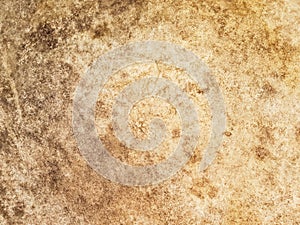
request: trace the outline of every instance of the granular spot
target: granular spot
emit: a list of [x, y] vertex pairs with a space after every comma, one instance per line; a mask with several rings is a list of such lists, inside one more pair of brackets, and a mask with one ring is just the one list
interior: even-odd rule
[[196, 148], [193, 155], [192, 155], [190, 159], [190, 163], [195, 164], [197, 164], [201, 161], [202, 157], [201, 150], [198, 148]]
[[15, 206], [13, 207], [14, 215], [17, 217], [22, 217], [25, 213], [25, 206], [24, 202], [17, 202]]
[[175, 138], [180, 137], [180, 130], [179, 129], [175, 129], [173, 130], [172, 131], [172, 137]]
[[112, 155], [114, 157], [130, 165], [139, 166], [149, 165], [158, 163], [166, 159], [167, 155], [161, 155], [160, 152], [153, 151], [136, 151], [132, 149], [129, 149], [126, 145], [121, 142], [115, 137], [112, 125], [110, 124], [106, 130], [106, 134], [105, 135], [101, 135], [100, 138], [103, 144], [106, 148]]
[[100, 38], [105, 36], [109, 36], [111, 33], [110, 29], [108, 28], [108, 24], [106, 23], [101, 24], [103, 25], [98, 25], [93, 32], [93, 38]]
[[264, 177], [263, 182], [268, 185], [273, 186], [277, 185], [277, 183], [276, 179], [274, 175], [275, 174], [269, 171], [265, 171], [265, 173]]
[[276, 90], [272, 87], [272, 85], [267, 82], [268, 83], [266, 83], [262, 86], [263, 94], [264, 96], [269, 97], [274, 96], [272, 95], [276, 94]]
[[58, 45], [58, 40], [55, 36], [55, 29], [48, 23], [42, 23], [37, 27], [37, 31], [32, 33], [29, 38], [30, 38], [32, 44], [35, 45], [41, 49], [39, 50], [45, 51], [55, 49]]
[[207, 193], [210, 198], [215, 198], [217, 196], [218, 190], [216, 187], [212, 186], [211, 185]]
[[257, 147], [255, 147], [254, 150], [255, 155], [258, 160], [263, 160], [270, 156], [270, 154], [269, 150], [266, 149], [266, 148], [259, 146]]
[[10, 86], [8, 81], [3, 81], [5, 82], [1, 82], [0, 95], [0, 100], [1, 106], [6, 106], [4, 107], [9, 109], [9, 108], [14, 106], [12, 99], [13, 99], [13, 93]]
[[8, 221], [10, 221], [10, 217], [8, 211], [1, 201], [0, 202], [0, 215], [5, 219]]
[[213, 198], [217, 196], [218, 190], [216, 187], [211, 184], [208, 178], [203, 177], [203, 178], [198, 179], [193, 181], [193, 185], [190, 189], [191, 194], [192, 194], [201, 199], [203, 199], [207, 197], [208, 196], [209, 198]]
[[87, 200], [86, 199], [83, 195], [79, 194], [75, 201], [77, 202], [75, 203], [82, 205], [86, 205], [87, 204]]
[[257, 209], [254, 208], [252, 204], [250, 199], [246, 201], [242, 199], [232, 199], [234, 200], [230, 200], [230, 203], [226, 212], [224, 220], [224, 224], [240, 224], [247, 225], [258, 224], [262, 224], [257, 215]]
[[73, 24], [72, 18], [73, 20], [72, 16], [68, 16], [70, 17], [64, 17], [60, 20], [62, 21], [56, 21], [58, 29], [57, 30], [57, 36], [61, 39], [59, 40], [64, 41], [76, 33], [76, 28], [71, 24]]
[[185, 92], [190, 93], [199, 94], [203, 94], [204, 92], [204, 91], [200, 89], [196, 83], [192, 83], [188, 82], [185, 87], [184, 90]]
[[132, 7], [134, 7], [140, 10], [142, 9], [146, 1], [136, 0], [127, 0], [123, 1], [117, 0], [113, 2], [110, 7], [112, 10], [112, 14], [116, 16], [126, 12], [127, 11]]
[[273, 124], [269, 124], [267, 125], [261, 124], [263, 122], [260, 122], [261, 125], [260, 126], [259, 135], [258, 137], [261, 144], [268, 143], [273, 144], [275, 140], [274, 139], [274, 130], [275, 128], [271, 125]]
[[204, 9], [203, 17], [215, 23], [216, 29], [221, 39], [231, 40], [232, 46], [231, 50], [232, 55], [238, 54], [246, 60], [252, 57], [252, 54], [260, 53], [266, 59], [268, 59], [270, 66], [269, 76], [280, 79], [290, 86], [295, 87], [295, 81], [289, 81], [295, 78], [296, 80], [295, 73], [287, 73], [289, 67], [295, 65], [295, 56], [299, 55], [299, 50], [281, 35], [282, 27], [279, 26], [275, 28], [269, 26], [267, 22], [264, 19], [263, 10], [257, 10], [263, 8], [264, 3], [253, 1], [225, 1], [222, 3], [217, 3], [211, 0], [202, 2], [202, 9]]
[[296, 139], [300, 144], [300, 127], [296, 127], [295, 133]]
[[201, 199], [204, 199], [204, 195], [200, 188], [198, 187], [193, 186], [190, 190], [191, 194], [192, 194]]
[[91, 26], [92, 20], [90, 17], [86, 16], [85, 16], [81, 18], [78, 18], [76, 21], [76, 27], [79, 32], [83, 32], [89, 30]]
[[51, 192], [56, 193], [59, 189], [61, 186], [63, 178], [63, 172], [61, 171], [61, 167], [56, 160], [48, 160], [43, 163], [44, 170], [46, 170], [45, 173], [44, 173], [40, 175], [40, 179], [38, 182], [40, 187], [45, 188]]
[[93, 20], [92, 13], [91, 15], [91, 10], [93, 6], [89, 3], [88, 3], [79, 8], [79, 7], [76, 6], [71, 9], [72, 15], [71, 20], [75, 23], [75, 27], [79, 32], [83, 32], [88, 31], [91, 27]]
[[10, 136], [9, 135], [9, 131], [6, 129], [2, 130], [4, 131], [0, 131], [0, 148], [1, 152], [6, 153], [11, 153], [11, 151], [10, 150], [13, 145], [13, 141], [12, 141]]
[[[0, 196], [1, 198], [6, 195], [7, 190], [6, 189], [0, 182]], [[2, 175], [0, 170], [0, 177]]]
[[109, 118], [111, 112], [111, 108], [110, 110], [107, 105], [102, 101], [98, 100], [96, 104], [96, 111], [98, 114], [99, 118]]

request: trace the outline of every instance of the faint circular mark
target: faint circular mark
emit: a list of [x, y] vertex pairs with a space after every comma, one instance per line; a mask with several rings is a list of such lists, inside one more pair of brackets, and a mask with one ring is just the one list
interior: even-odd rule
[[173, 83], [163, 78], [151, 77], [145, 78], [135, 82], [122, 92], [113, 108], [113, 126], [116, 134], [120, 141], [124, 142], [131, 147], [152, 149], [160, 143], [166, 128], [160, 119], [155, 119], [149, 124], [153, 134], [150, 139], [144, 141], [136, 140], [130, 132], [124, 119], [128, 114], [132, 105], [141, 98], [148, 96], [158, 96], [174, 105], [179, 113], [182, 123], [182, 132], [178, 146], [168, 159], [155, 165], [137, 166], [128, 165], [113, 157], [106, 149], [98, 137], [95, 125], [95, 107], [99, 93], [110, 76], [120, 70], [136, 63], [149, 63], [159, 61], [168, 65], [172, 65], [185, 70], [199, 85], [205, 93], [208, 100], [212, 115], [212, 130], [210, 140], [199, 166], [200, 171], [205, 170], [215, 158], [217, 150], [222, 142], [222, 137], [225, 130], [225, 108], [222, 96], [217, 84], [206, 65], [194, 54], [181, 47], [167, 42], [155, 41], [145, 41], [132, 43], [113, 50], [101, 56], [90, 68], [81, 79], [75, 91], [73, 110], [73, 128], [80, 152], [85, 158], [90, 166], [101, 175], [112, 181], [126, 185], [146, 185], [155, 184], [167, 179], [173, 175], [185, 165], [193, 153], [199, 138], [200, 127], [197, 114], [190, 99]]

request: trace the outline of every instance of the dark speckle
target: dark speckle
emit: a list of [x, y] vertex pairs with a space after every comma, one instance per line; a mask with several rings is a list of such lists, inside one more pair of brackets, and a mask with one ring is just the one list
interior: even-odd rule
[[25, 211], [25, 206], [24, 202], [18, 202], [17, 201], [16, 206], [13, 207], [14, 215], [17, 217], [22, 217], [24, 215]]
[[127, 11], [131, 6], [140, 8], [144, 5], [144, 1], [138, 0], [127, 0], [123, 1], [117, 0], [112, 3], [111, 8], [113, 9], [112, 13], [113, 15], [117, 15], [122, 14], [122, 13]]
[[[5, 195], [6, 193], [7, 192], [5, 187], [1, 184], [0, 185], [0, 195], [1, 197]], [[0, 174], [1, 176], [1, 172]]]
[[57, 162], [55, 161], [49, 161], [47, 162], [49, 169], [48, 175], [49, 181], [49, 185], [52, 190], [56, 191], [58, 189], [60, 182], [62, 178], [61, 170]]
[[8, 108], [11, 107], [13, 107], [14, 104], [13, 103], [11, 100], [13, 98], [13, 94], [10, 86], [8, 82], [8, 81], [1, 83], [2, 87], [2, 91], [0, 88], [0, 101], [1, 105], [2, 105]]
[[75, 22], [76, 20], [76, 27], [79, 32], [83, 32], [89, 30], [91, 26], [92, 20], [90, 17], [86, 16], [84, 16], [84, 17], [76, 19]]
[[207, 196], [210, 198], [214, 198], [216, 197], [219, 189], [212, 185], [209, 179], [205, 177], [202, 178], [198, 180], [194, 180], [193, 182], [193, 186], [190, 189], [191, 194], [192, 194], [201, 199], [203, 199]]
[[12, 141], [10, 136], [9, 138], [9, 134], [7, 129], [2, 130], [4, 131], [0, 131], [0, 148], [1, 152], [10, 153], [10, 149], [12, 145], [13, 147]]
[[55, 29], [48, 23], [41, 23], [37, 28], [36, 32], [33, 32], [30, 36], [31, 42], [38, 47], [39, 47], [44, 51], [55, 49], [58, 45], [58, 40], [55, 36]]
[[111, 32], [109, 28], [108, 29], [108, 24], [106, 23], [101, 24], [103, 25], [98, 25], [94, 31], [93, 34], [93, 38], [101, 38], [101, 37], [110, 35]]
[[180, 130], [178, 129], [174, 129], [176, 130], [172, 130], [172, 137], [175, 138], [180, 137]]
[[275, 141], [274, 136], [274, 132], [276, 129], [277, 128], [273, 127], [272, 123], [267, 123], [266, 121], [264, 122], [260, 122], [258, 137], [262, 145], [265, 143], [275, 144], [274, 143]]
[[271, 84], [267, 83], [266, 83], [262, 86], [263, 94], [268, 97], [275, 95], [273, 94], [276, 94], [276, 91]]
[[258, 160], [263, 160], [269, 157], [270, 155], [269, 149], [268, 151], [266, 148], [259, 146], [257, 147], [255, 147], [254, 150], [255, 155]]
[[296, 139], [300, 144], [300, 127], [296, 127], [295, 133]]
[[6, 208], [4, 206], [2, 202], [0, 200], [0, 215], [7, 220], [10, 220], [10, 217], [8, 213]]

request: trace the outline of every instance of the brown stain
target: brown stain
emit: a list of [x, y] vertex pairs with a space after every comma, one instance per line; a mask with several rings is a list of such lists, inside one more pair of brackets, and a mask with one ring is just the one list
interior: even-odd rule
[[14, 102], [12, 101], [14, 96], [8, 81], [4, 79], [3, 80], [1, 83], [0, 95], [0, 99], [1, 105], [7, 109], [14, 107]]
[[105, 22], [101, 25], [99, 25], [94, 29], [93, 34], [93, 38], [100, 38], [105, 36], [109, 36], [111, 34], [111, 30], [109, 28], [107, 23]]
[[46, 161], [45, 168], [48, 168], [48, 170], [45, 175], [44, 173], [43, 175], [43, 179], [45, 179], [44, 184], [49, 185], [50, 190], [57, 191], [59, 190], [62, 180], [64, 176], [63, 171], [61, 171], [61, 165], [59, 165], [57, 161], [53, 160], [55, 161]]
[[176, 129], [172, 130], [172, 136], [173, 138], [177, 138], [180, 137], [181, 132], [180, 129]]
[[[115, 136], [114, 130], [110, 118], [112, 112], [109, 97], [103, 96], [96, 102], [96, 118], [98, 118], [96, 124], [101, 124], [101, 120], [103, 120], [103, 124], [109, 124], [98, 130], [99, 137], [106, 148], [112, 155], [114, 157], [128, 164], [137, 166], [152, 165], [163, 161], [167, 159], [171, 153], [172, 149], [170, 147], [172, 144], [177, 142], [180, 136], [180, 129], [175, 128], [171, 128], [170, 132], [169, 139], [165, 140], [164, 143], [153, 151], [139, 151], [135, 149], [130, 149]], [[163, 104], [155, 103], [153, 98], [148, 98], [141, 106], [134, 105], [131, 111], [136, 117], [130, 119], [129, 122], [130, 132], [138, 139], [144, 139], [148, 138], [149, 132], [149, 124], [152, 118], [157, 117], [162, 118], [166, 115], [171, 118], [173, 117], [173, 113], [176, 114], [175, 109], [169, 104], [165, 105]], [[151, 107], [147, 108], [148, 111], [138, 111], [142, 109], [144, 104]], [[119, 76], [123, 77], [124, 74], [128, 76], [126, 73], [120, 72]], [[157, 110], [161, 105], [166, 110]], [[112, 87], [121, 84], [112, 84]], [[150, 114], [146, 113], [150, 110]], [[146, 103], [148, 99], [149, 103]]]
[[296, 127], [295, 129], [295, 133], [296, 141], [300, 143], [300, 127]]
[[[130, 8], [134, 7], [140, 10], [144, 7], [145, 4], [147, 4], [147, 1], [137, 0], [127, 0], [123, 1], [119, 0], [116, 0], [111, 3], [110, 7], [112, 14], [112, 15], [116, 16], [121, 15], [128, 11]], [[101, 2], [100, 5], [101, 7]]]
[[88, 7], [78, 8], [76, 7], [72, 8], [71, 13], [72, 11], [72, 20], [75, 24], [75, 27], [78, 32], [84, 32], [90, 29], [93, 19], [91, 15], [89, 15], [88, 11], [93, 7], [91, 6], [86, 6]]
[[96, 103], [96, 109], [95, 109], [97, 113], [97, 117], [98, 116], [103, 119], [108, 119], [110, 117], [111, 113], [111, 109], [109, 108], [108, 107], [105, 103], [105, 102], [98, 100]]
[[[59, 59], [47, 58], [46, 53], [56, 51], [60, 46], [64, 48], [65, 40], [81, 33], [88, 32], [95, 38], [107, 37], [121, 42], [128, 37], [132, 29], [142, 29], [139, 25], [141, 18], [146, 11], [147, 1], [98, 1], [98, 13], [91, 3], [84, 3], [82, 7], [75, 7], [71, 14], [66, 17], [64, 9], [56, 10], [57, 14], [54, 19], [49, 19], [42, 18], [44, 14], [34, 15], [39, 8], [37, 3], [18, 1], [12, 8], [17, 11], [19, 5], [39, 21], [44, 20], [40, 24], [29, 26], [33, 31], [30, 36], [25, 37], [22, 44], [16, 49], [18, 56], [17, 60], [19, 65], [13, 76], [19, 80], [17, 88], [20, 92], [21, 106], [24, 113], [24, 122], [20, 128], [13, 124], [8, 124], [22, 134], [21, 138], [25, 137], [44, 150], [34, 152], [39, 156], [35, 159], [42, 162], [35, 169], [40, 172], [40, 176], [32, 183], [24, 185], [40, 200], [65, 197], [65, 208], [66, 214], [84, 217], [85, 223], [117, 224], [129, 217], [130, 210], [144, 213], [150, 218], [162, 218], [158, 224], [165, 224], [167, 220], [173, 224], [189, 224], [182, 212], [180, 207], [173, 207], [179, 203], [183, 205], [185, 201], [180, 199], [180, 195], [172, 193], [163, 185], [152, 188], [148, 191], [120, 186], [112, 183], [97, 175], [94, 171], [81, 161], [75, 158], [74, 153], [78, 153], [75, 145], [72, 150], [65, 143], [71, 140], [62, 140], [48, 128], [51, 124], [68, 126], [63, 119], [66, 115], [70, 106], [74, 86], [79, 76], [70, 64], [65, 63]], [[298, 74], [287, 71], [299, 50], [279, 35], [280, 27], [273, 30], [269, 28], [260, 16], [264, 5], [258, 1], [204, 1], [192, 4], [196, 7], [206, 11], [202, 16], [206, 20], [214, 23], [220, 39], [224, 38], [235, 46], [231, 50], [232, 58], [241, 53], [246, 61], [251, 55], [251, 51], [265, 56], [272, 67], [267, 73], [257, 76], [275, 78], [292, 89], [297, 88]], [[257, 217], [255, 206], [251, 206], [253, 199], [248, 195], [232, 196], [228, 210], [224, 217], [224, 224], [261, 224]], [[3, 205], [3, 199], [7, 200], [7, 190], [13, 190], [14, 186], [10, 182], [6, 182], [4, 186], [0, 188], [0, 212], [8, 224], [17, 224], [12, 217], [19, 217], [26, 216], [26, 208], [21, 201], [12, 199], [9, 203], [12, 207], [14, 215]], [[202, 178], [199, 182], [195, 181], [190, 191], [201, 199], [209, 199], [218, 197], [218, 191], [207, 178]], [[0, 142], [2, 149], [9, 151], [15, 151], [16, 147], [9, 135], [13, 133], [13, 129], [1, 131]], [[0, 84], [4, 88], [1, 94], [1, 104], [7, 112], [15, 110], [13, 104], [10, 100], [12, 96], [9, 86]], [[100, 25], [95, 27], [93, 19], [105, 9], [115, 18], [108, 27]], [[258, 138], [261, 143], [266, 142], [272, 144], [274, 140], [272, 127], [265, 125], [259, 131]], [[158, 15], [148, 15], [153, 17], [149, 24], [157, 24], [172, 21], [173, 15], [162, 10]], [[252, 149], [255, 156], [258, 160], [266, 160], [271, 156], [267, 147], [259, 145]], [[38, 64], [34, 55], [23, 61], [29, 50], [38, 53], [42, 52], [48, 63]], [[271, 96], [276, 96], [277, 92], [269, 83], [264, 83], [263, 88], [266, 97]], [[62, 168], [70, 166], [74, 174], [69, 178], [64, 177]], [[112, 137], [105, 137], [107, 145], [118, 146]], [[7, 162], [23, 162], [18, 158], [4, 157]], [[300, 142], [300, 129], [296, 127], [295, 134], [296, 140]], [[4, 34], [12, 24], [6, 23], [0, 34]], [[270, 183], [274, 185], [274, 177], [271, 173], [267, 178]], [[137, 9], [132, 17], [128, 17], [128, 12], [133, 8]], [[244, 24], [250, 22], [247, 27], [238, 26], [238, 23]], [[40, 93], [45, 95], [46, 99], [37, 98]], [[249, 16], [240, 22], [239, 18]], [[61, 157], [58, 152], [63, 153], [65, 157]], [[177, 8], [175, 2], [171, 7]], [[50, 8], [45, 6], [46, 12]], [[60, 99], [64, 101], [56, 104]], [[122, 151], [126, 149], [119, 146]], [[230, 24], [230, 20], [236, 23]], [[125, 210], [121, 206], [125, 204]], [[195, 161], [200, 162], [198, 157]], [[55, 79], [50, 78], [55, 75]], [[35, 215], [41, 217], [45, 215]]]
[[5, 129], [0, 131], [0, 149], [2, 153], [9, 153], [10, 151], [10, 146], [12, 145], [12, 141], [10, 137], [9, 139], [9, 134], [7, 129]]
[[211, 199], [216, 197], [218, 193], [218, 188], [211, 184], [211, 182], [208, 178], [204, 177], [199, 178], [193, 180], [193, 185], [190, 189], [191, 194], [195, 195], [196, 196], [201, 199], [206, 199], [207, 197]]
[[[231, 50], [232, 56], [237, 55], [242, 55], [245, 62], [251, 57], [251, 54], [258, 54], [263, 55], [264, 60], [268, 61], [271, 66], [268, 71], [268, 74], [260, 74], [255, 71], [248, 71], [257, 76], [261, 76], [279, 79], [286, 85], [292, 89], [295, 89], [299, 80], [297, 69], [288, 70], [289, 67], [294, 68], [297, 58], [300, 54], [300, 48], [291, 44], [286, 38], [280, 35], [282, 28], [278, 26], [273, 29], [269, 27], [263, 18], [264, 3], [260, 1], [224, 1], [220, 2], [210, 1], [204, 1], [195, 7], [201, 8], [205, 12], [203, 15], [204, 19], [208, 19], [214, 23], [220, 38], [225, 40], [230, 43], [233, 47]], [[271, 87], [265, 86], [267, 90]], [[274, 94], [274, 90], [272, 89], [272, 94]]]
[[[43, 149], [37, 156], [38, 167], [34, 166], [29, 170], [39, 171], [39, 175], [31, 176], [31, 183], [23, 183], [20, 190], [33, 193], [39, 198], [44, 195], [58, 194], [62, 189], [62, 184], [64, 179], [64, 175], [62, 169], [69, 161], [69, 156], [72, 155], [65, 145], [70, 141], [65, 139], [61, 143], [49, 127], [53, 125], [55, 126], [60, 125], [65, 118], [66, 111], [71, 102], [70, 96], [73, 91], [72, 83], [77, 79], [78, 75], [69, 64], [59, 61], [57, 62], [49, 61], [41, 65], [35, 64], [35, 59], [29, 59], [28, 64], [18, 66], [25, 74], [29, 71], [27, 66], [32, 66], [30, 70], [35, 79], [33, 80], [27, 80], [23, 83], [21, 78], [16, 84], [20, 94], [20, 101], [23, 115], [26, 120], [22, 122], [21, 129], [13, 124], [10, 129], [18, 129], [19, 136], [17, 138], [21, 140], [25, 140], [30, 143], [34, 142], [36, 146]], [[16, 205], [13, 209], [15, 218], [21, 217], [26, 214], [25, 206], [20, 203], [16, 203]], [[3, 148], [15, 150], [14, 156], [19, 150], [13, 145], [4, 145], [11, 138], [4, 137], [5, 141], [1, 142]], [[11, 164], [12, 167], [14, 162], [21, 162], [23, 165], [23, 160], [18, 157], [14, 157]], [[57, 76], [61, 76], [59, 80], [50, 78], [53, 73]], [[32, 147], [29, 154], [35, 154], [38, 150]], [[59, 107], [55, 107], [61, 100], [64, 104]], [[11, 200], [11, 206], [14, 206], [14, 200]], [[43, 98], [39, 98], [39, 95], [43, 95]], [[64, 155], [63, 158], [58, 156]]]
[[255, 148], [251, 151], [253, 151], [255, 155], [258, 160], [264, 160], [268, 158], [270, 158], [270, 154], [269, 150], [264, 147], [258, 146], [257, 147], [253, 147]]
[[264, 171], [265, 175], [263, 181], [264, 183], [273, 187], [277, 187], [275, 186], [278, 185], [278, 181], [275, 176], [273, 171]]
[[25, 206], [24, 202], [17, 202], [15, 206], [13, 208], [14, 216], [18, 217], [22, 217], [25, 213]]
[[10, 224], [12, 224], [10, 215], [8, 213], [8, 209], [7, 211], [6, 207], [4, 207], [2, 200], [0, 203], [0, 215]]
[[276, 92], [276, 91], [270, 83], [266, 82], [262, 87], [262, 88], [264, 92], [267, 96], [271, 96], [277, 93]]
[[25, 214], [25, 210], [26, 206], [25, 202], [20, 200], [15, 196], [11, 194], [11, 180], [7, 179], [4, 178], [1, 169], [0, 172], [0, 183], [1, 181], [0, 188], [0, 216], [4, 219], [7, 224], [20, 224], [22, 220], [22, 218]]
[[[127, 187], [105, 181], [105, 180], [92, 174], [88, 174], [94, 178], [90, 181], [87, 181], [80, 176], [77, 179], [70, 183], [66, 184], [64, 194], [68, 201], [68, 208], [69, 210], [78, 214], [84, 214], [86, 219], [94, 224], [121, 224], [120, 221], [128, 221], [128, 218], [132, 212], [143, 212], [143, 217], [144, 217], [153, 222], [154, 221], [158, 224], [164, 224], [167, 219], [170, 224], [176, 224], [179, 220], [186, 225], [191, 218], [191, 215], [186, 215], [186, 212], [181, 211], [181, 215], [178, 214], [178, 209], [179, 211], [184, 200], [181, 196], [171, 192], [165, 186], [161, 185], [154, 187], [139, 188]], [[78, 186], [78, 183], [82, 183], [81, 188], [74, 188], [74, 185]], [[98, 190], [93, 189], [96, 184], [98, 188]], [[80, 173], [83, 171], [77, 171]]]
[[111, 123], [106, 130], [105, 134], [100, 136], [100, 138], [108, 151], [116, 158], [120, 159], [120, 160], [129, 164], [132, 165], [138, 166], [149, 165], [163, 161], [167, 158], [166, 157], [159, 154], [159, 152], [143, 151], [137, 151], [133, 149], [128, 148], [115, 137], [112, 125]]
[[[122, 43], [124, 43], [124, 39], [130, 38], [135, 29], [138, 29], [140, 22], [141, 18], [147, 13], [148, 9], [147, 7], [148, 1], [134, 0], [129, 0], [123, 1], [117, 0], [110, 3], [108, 7], [104, 6], [104, 10], [108, 9], [109, 14], [114, 18], [109, 25], [110, 30], [108, 33], [107, 31], [108, 37], [112, 36]], [[108, 1], [103, 1], [106, 2]]]
[[273, 144], [275, 142], [274, 137], [274, 133], [273, 135], [274, 130], [275, 129], [269, 126], [262, 126], [260, 129], [259, 139], [261, 143], [269, 143]]
[[203, 94], [204, 92], [204, 91], [200, 89], [198, 85], [196, 83], [192, 83], [188, 82], [183, 90], [188, 93], [193, 94], [191, 95], [199, 94]]
[[260, 117], [257, 119], [258, 130], [257, 135], [258, 139], [262, 146], [263, 145], [269, 144], [273, 144], [275, 143], [275, 139], [274, 134], [275, 133], [279, 130], [278, 129], [277, 127], [273, 125], [272, 119], [265, 117], [266, 118]]
[[[63, 113], [66, 109], [66, 106], [70, 105], [71, 101], [70, 96], [72, 95], [73, 87], [69, 85], [75, 81], [79, 75], [73, 71], [71, 66], [67, 63], [60, 61], [55, 62], [51, 60], [41, 64], [39, 64], [34, 61], [30, 63], [33, 67], [31, 74], [35, 79], [33, 83], [22, 83], [22, 81], [17, 83], [18, 87], [21, 91], [20, 97], [21, 107], [23, 112], [26, 117], [30, 117], [33, 119], [39, 118], [43, 120], [60, 120], [63, 118], [58, 115]], [[50, 118], [46, 117], [42, 117], [42, 115], [46, 115], [49, 111], [53, 111], [53, 107], [59, 103], [58, 99], [59, 100], [65, 103], [53, 113], [51, 113]], [[50, 75], [55, 74], [62, 76], [60, 80], [57, 80]], [[25, 69], [24, 73], [28, 73], [26, 66], [23, 66], [19, 69]]]
[[[117, 205], [118, 197], [115, 193], [128, 193], [127, 189], [123, 189], [113, 185], [93, 172], [91, 168], [85, 166], [82, 168], [72, 168], [77, 175], [63, 181], [62, 186], [63, 190], [62, 195], [67, 201], [67, 203], [65, 207], [67, 212], [72, 212], [78, 214], [84, 215], [85, 221], [93, 221], [94, 224], [108, 224], [114, 217], [121, 218], [123, 213]], [[89, 179], [84, 178], [88, 175]], [[96, 185], [97, 189], [94, 189]], [[99, 222], [99, 217], [101, 219]]]
[[8, 211], [5, 205], [5, 201], [7, 200], [7, 188], [5, 187], [6, 185], [4, 183], [2, 179], [2, 172], [0, 169], [0, 176], [1, 174], [0, 179], [1, 183], [0, 184], [0, 214], [4, 219], [9, 220], [10, 220], [10, 215], [9, 217]]
[[48, 23], [40, 23], [36, 29], [36, 31], [30, 34], [29, 39], [33, 46], [37, 46], [39, 50], [44, 51], [48, 51], [57, 48], [58, 44], [58, 40], [55, 34], [55, 29]]
[[223, 222], [223, 224], [241, 224], [246, 225], [261, 224], [262, 221], [257, 217], [257, 209], [256, 211], [254, 207], [253, 209], [252, 203], [248, 200], [250, 202], [245, 201], [242, 199], [237, 199], [235, 200], [231, 200], [230, 203], [229, 208], [226, 210]]

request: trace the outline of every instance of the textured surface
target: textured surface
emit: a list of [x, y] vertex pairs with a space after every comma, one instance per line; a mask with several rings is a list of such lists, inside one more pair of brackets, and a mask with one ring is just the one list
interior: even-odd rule
[[[0, 224], [185, 224], [300, 224], [300, 151], [300, 107], [299, 103], [300, 93], [299, 83], [300, 65], [300, 4], [298, 0], [280, 1], [113, 1], [2, 1], [0, 12], [0, 47], [1, 53], [0, 76]], [[77, 148], [72, 129], [72, 104], [73, 94], [81, 76], [95, 59], [107, 51], [127, 43], [142, 40], [164, 40], [183, 46], [196, 54], [208, 65], [218, 82], [224, 97], [226, 107], [227, 125], [223, 144], [213, 164], [203, 174], [196, 171], [209, 136], [205, 131], [194, 155], [186, 166], [171, 179], [156, 186], [140, 187], [127, 187], [115, 184], [100, 176], [87, 165]], [[182, 71], [158, 63], [127, 68], [112, 76], [98, 99], [96, 117], [99, 136], [114, 156], [129, 163], [143, 165], [161, 161], [172, 151], [180, 135], [180, 127], [178, 115], [172, 106], [157, 99], [148, 99], [136, 105], [131, 113], [132, 131], [141, 138], [147, 134], [149, 115], [162, 116], [169, 131], [166, 141], [155, 153], [135, 152], [121, 145], [113, 135], [110, 117], [114, 98], [126, 85], [152, 72], [173, 81], [192, 98], [197, 106], [202, 131], [209, 130], [210, 113], [203, 92]]]

